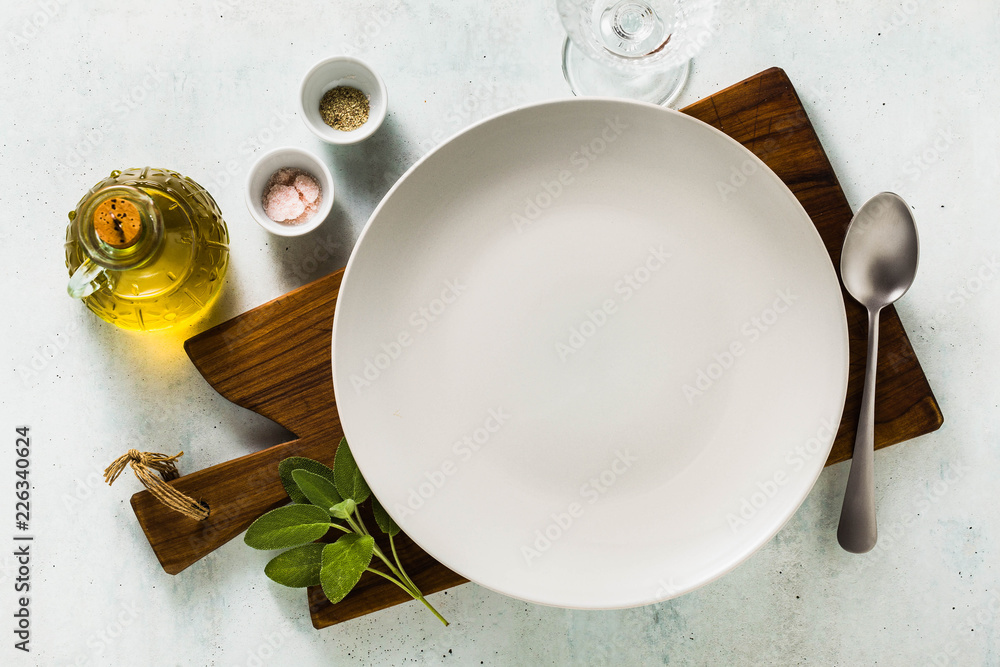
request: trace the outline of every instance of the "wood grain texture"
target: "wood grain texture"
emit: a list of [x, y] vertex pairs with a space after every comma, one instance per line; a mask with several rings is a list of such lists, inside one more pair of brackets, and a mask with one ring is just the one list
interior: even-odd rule
[[288, 497], [277, 475], [277, 466], [282, 459], [292, 456], [313, 458], [331, 464], [340, 435], [333, 439], [325, 436], [309, 436], [272, 447], [180, 477], [170, 484], [180, 491], [207, 504], [210, 511], [209, 517], [202, 521], [194, 520], [168, 508], [146, 491], [133, 495], [131, 502], [133, 510], [163, 569], [170, 574], [176, 574], [241, 533], [260, 515], [288, 502]]
[[171, 483], [181, 491], [209, 505], [210, 516], [199, 522], [167, 509], [146, 491], [135, 494], [130, 502], [142, 528], [165, 572], [176, 574], [242, 532], [257, 516], [288, 501], [277, 475], [277, 462], [289, 456], [305, 456], [332, 464], [336, 446], [343, 434], [336, 410], [332, 382], [330, 354], [333, 311], [344, 271], [340, 270], [191, 338], [184, 347], [198, 370], [217, 391], [232, 402], [269, 417], [297, 434], [301, 438], [184, 476]]
[[[332, 386], [330, 352], [333, 313], [343, 272], [338, 271], [190, 339], [184, 346], [198, 369], [213, 387], [231, 401], [269, 417], [293, 431], [300, 438], [172, 481], [178, 489], [209, 504], [212, 515], [204, 522], [194, 521], [164, 508], [146, 491], [134, 495], [131, 505], [165, 571], [175, 574], [243, 531], [258, 515], [287, 500], [277, 477], [277, 461], [291, 455], [308, 456], [331, 464], [341, 433]], [[817, 227], [835, 267], [839, 267], [840, 249], [852, 213], [831, 166], [790, 81], [783, 71], [774, 67], [682, 110], [727, 133], [752, 150], [789, 186]], [[890, 306], [882, 314], [875, 436], [877, 449], [933, 431], [943, 423], [941, 413], [897, 315]], [[866, 311], [845, 293], [850, 339], [850, 372], [844, 415], [827, 465], [850, 458], [859, 413], [866, 351]], [[321, 628], [408, 600], [407, 595], [391, 584], [367, 573], [351, 594], [337, 605], [331, 605], [317, 588], [308, 591], [313, 626]], [[440, 565], [401, 534], [397, 547], [413, 578], [428, 595], [466, 581]]]
[[332, 319], [344, 271], [340, 270], [304, 286], [194, 337], [185, 342], [185, 350], [198, 370], [219, 393], [231, 401], [272, 419], [299, 436], [337, 431], [335, 443], [342, 435], [334, 397], [331, 366]]

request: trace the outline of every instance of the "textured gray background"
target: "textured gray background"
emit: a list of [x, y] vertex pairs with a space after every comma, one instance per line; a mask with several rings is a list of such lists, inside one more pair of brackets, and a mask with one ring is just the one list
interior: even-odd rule
[[[531, 606], [469, 584], [433, 599], [453, 624], [446, 629], [416, 603], [318, 632], [310, 626], [302, 593], [273, 586], [261, 573], [268, 554], [252, 552], [237, 540], [175, 578], [161, 571], [127, 504], [138, 483], [129, 473], [111, 490], [99, 482], [99, 471], [128, 447], [168, 452], [184, 449], [181, 472], [202, 468], [287, 439], [285, 430], [220, 398], [197, 374], [180, 349], [183, 338], [342, 266], [366, 217], [397, 177], [422, 154], [468, 123], [516, 105], [569, 95], [558, 64], [562, 33], [551, 2], [272, 2], [138, 3], [38, 0], [3, 9], [2, 169], [0, 259], [4, 267], [0, 448], [0, 514], [13, 520], [13, 426], [30, 424], [33, 438], [33, 653], [13, 650], [14, 558], [0, 554], [0, 663], [45, 665], [610, 664], [1000, 665], [997, 482], [1000, 466], [997, 450], [997, 219], [1000, 10], [985, 0], [964, 0], [939, 8], [927, 2], [731, 2], [715, 39], [697, 60], [681, 106], [776, 64], [794, 81], [853, 207], [880, 190], [894, 189], [914, 206], [920, 228], [922, 260], [916, 285], [897, 307], [947, 418], [941, 431], [875, 455], [882, 543], [866, 557], [845, 554], [834, 539], [847, 465], [828, 468], [799, 512], [770, 544], [728, 576], [678, 600], [621, 612], [577, 612]], [[177, 169], [208, 186], [226, 214], [232, 237], [232, 262], [223, 297], [207, 322], [162, 336], [131, 335], [103, 323], [65, 295], [62, 239], [67, 213], [86, 189], [113, 169], [146, 164]], [[270, 236], [248, 218], [241, 183], [256, 153], [283, 143], [316, 149], [329, 158], [337, 184], [334, 214], [317, 232], [291, 241]], [[390, 92], [390, 114], [381, 132], [362, 145], [336, 149], [319, 144], [296, 116], [296, 93], [301, 74], [323, 56], [347, 52], [366, 58], [383, 74]], [[0, 545], [14, 529], [0, 528]]]

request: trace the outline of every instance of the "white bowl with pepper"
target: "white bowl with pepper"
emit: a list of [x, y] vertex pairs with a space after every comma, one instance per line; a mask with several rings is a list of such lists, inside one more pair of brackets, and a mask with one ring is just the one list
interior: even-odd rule
[[385, 85], [378, 73], [362, 60], [346, 56], [337, 56], [322, 61], [313, 66], [303, 79], [300, 90], [300, 109], [303, 120], [309, 129], [321, 139], [331, 144], [351, 144], [359, 142], [372, 135], [384, 121], [387, 109], [387, 93]]

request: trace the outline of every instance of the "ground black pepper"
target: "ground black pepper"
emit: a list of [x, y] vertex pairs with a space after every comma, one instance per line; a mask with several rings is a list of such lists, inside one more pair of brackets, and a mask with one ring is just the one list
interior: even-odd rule
[[335, 129], [343, 131], [349, 131], [359, 128], [369, 119], [369, 100], [363, 92], [355, 88], [346, 86], [338, 86], [326, 92], [320, 102], [319, 111], [324, 122]]

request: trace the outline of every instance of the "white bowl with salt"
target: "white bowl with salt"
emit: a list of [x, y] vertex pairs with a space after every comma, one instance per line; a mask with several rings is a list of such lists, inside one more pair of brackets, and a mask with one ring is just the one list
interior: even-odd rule
[[330, 214], [334, 198], [334, 185], [330, 170], [321, 159], [309, 151], [295, 147], [280, 147], [267, 152], [256, 161], [248, 173], [246, 184], [246, 204], [253, 218], [266, 230], [279, 236], [300, 236], [317, 228]]

